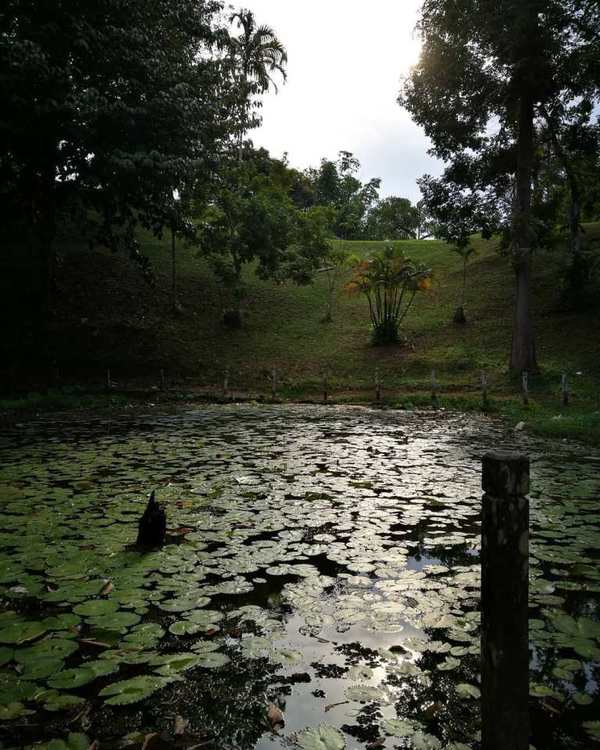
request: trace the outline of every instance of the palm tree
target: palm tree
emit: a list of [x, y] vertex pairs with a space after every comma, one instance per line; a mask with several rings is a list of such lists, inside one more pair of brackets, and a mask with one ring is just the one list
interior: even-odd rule
[[278, 91], [273, 75], [280, 74], [284, 82], [287, 78], [285, 67], [288, 60], [286, 49], [277, 38], [273, 29], [265, 25], [257, 26], [253, 12], [244, 8], [230, 16], [230, 23], [236, 23], [241, 32], [240, 36], [231, 38], [231, 51], [236, 73], [240, 78], [242, 88], [239, 142], [239, 156], [241, 160], [243, 135], [246, 131], [246, 116], [252, 95], [265, 93], [271, 86]]

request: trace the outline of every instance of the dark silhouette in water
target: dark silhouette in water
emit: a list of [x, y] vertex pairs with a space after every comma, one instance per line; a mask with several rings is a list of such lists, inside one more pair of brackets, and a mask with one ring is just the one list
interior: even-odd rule
[[146, 508], [139, 521], [138, 534], [136, 545], [139, 547], [148, 548], [160, 547], [164, 544], [166, 535], [166, 514], [164, 509], [155, 499], [155, 492], [152, 491]]

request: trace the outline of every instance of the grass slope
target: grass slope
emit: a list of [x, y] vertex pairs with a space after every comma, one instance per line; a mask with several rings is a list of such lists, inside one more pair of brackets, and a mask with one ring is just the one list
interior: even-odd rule
[[[278, 285], [258, 279], [249, 268], [245, 275], [244, 330], [224, 330], [220, 319], [226, 301], [207, 264], [182, 245], [177, 252], [179, 298], [184, 312], [173, 313], [170, 303], [170, 259], [167, 240], [144, 239], [143, 246], [155, 272], [155, 285], [148, 285], [139, 269], [124, 259], [97, 252], [72, 252], [66, 257], [61, 282], [61, 310], [57, 321], [58, 361], [67, 373], [82, 367], [100, 374], [108, 366], [118, 379], [146, 373], [155, 383], [159, 369], [164, 368], [169, 376], [188, 376], [196, 386], [215, 386], [222, 382], [224, 370], [230, 368], [232, 386], [243, 391], [267, 391], [271, 368], [278, 368], [283, 393], [293, 398], [320, 394], [321, 372], [328, 371], [331, 387], [342, 398], [372, 398], [375, 368], [379, 368], [390, 400], [416, 404], [428, 401], [431, 370], [435, 369], [445, 403], [465, 408], [479, 404], [478, 385], [481, 371], [486, 370], [497, 403], [516, 420], [523, 415], [513, 399], [518, 386], [510, 380], [507, 369], [512, 324], [513, 276], [508, 259], [499, 256], [494, 242], [476, 241], [478, 254], [468, 267], [467, 326], [456, 326], [451, 319], [460, 295], [462, 260], [439, 241], [398, 242], [409, 256], [431, 266], [435, 275], [432, 290], [419, 296], [405, 324], [406, 346], [379, 348], [371, 346], [366, 300], [338, 291], [332, 324], [322, 322], [326, 298], [326, 280], [320, 276], [311, 286]], [[533, 284], [535, 324], [542, 374], [532, 382], [532, 405], [527, 418], [547, 424], [556, 412], [560, 374], [567, 371], [575, 393], [568, 419], [554, 420], [549, 429], [586, 436], [591, 421], [593, 434], [600, 430], [593, 412], [598, 409], [597, 384], [600, 379], [599, 311], [577, 314], [558, 309], [559, 258], [546, 254], [535, 259]], [[376, 242], [345, 242], [350, 251], [364, 256], [383, 245]], [[587, 226], [588, 239], [600, 239], [600, 224]], [[564, 426], [581, 418], [585, 425]]]

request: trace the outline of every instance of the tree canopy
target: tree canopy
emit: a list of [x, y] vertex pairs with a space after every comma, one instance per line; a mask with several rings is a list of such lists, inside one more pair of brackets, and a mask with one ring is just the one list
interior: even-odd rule
[[423, 41], [421, 59], [404, 84], [399, 99], [432, 140], [432, 153], [450, 163], [441, 181], [458, 194], [470, 194], [481, 205], [492, 193], [500, 210], [503, 200], [510, 227], [511, 250], [517, 283], [514, 332], [510, 363], [514, 370], [535, 370], [537, 365], [530, 309], [530, 265], [537, 238], [532, 213], [532, 187], [539, 130], [544, 107], [554, 102], [591, 102], [598, 94], [600, 53], [599, 0], [424, 0], [418, 25]]

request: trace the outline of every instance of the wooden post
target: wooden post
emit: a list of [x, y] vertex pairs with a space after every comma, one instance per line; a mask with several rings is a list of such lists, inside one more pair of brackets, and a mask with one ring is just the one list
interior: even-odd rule
[[436, 378], [436, 371], [432, 370], [431, 376], [432, 386], [431, 399], [433, 408], [438, 408], [439, 404], [438, 395], [438, 386]]
[[160, 388], [161, 386], [161, 390], [165, 390], [166, 384], [164, 369], [160, 369], [160, 377], [161, 383]]
[[524, 371], [522, 374], [522, 393], [523, 405], [527, 406], [529, 403], [528, 377], [528, 372]]
[[323, 376], [323, 400], [326, 404], [328, 401], [328, 378], [326, 373], [324, 373]]
[[482, 371], [481, 376], [482, 403], [484, 409], [489, 406], [488, 383], [486, 373]]
[[106, 389], [109, 390], [112, 388], [111, 372], [109, 368], [107, 368], [106, 373]]
[[381, 400], [381, 383], [379, 371], [379, 368], [376, 368], [375, 379], [376, 398], [376, 402], [379, 403]]
[[271, 388], [272, 390], [272, 399], [275, 400], [277, 396], [277, 371], [275, 367], [272, 370]]
[[224, 398], [228, 398], [229, 394], [229, 383], [230, 371], [228, 366], [225, 371], [223, 385], [223, 394]]
[[562, 402], [563, 406], [569, 406], [569, 390], [567, 376], [566, 374], [563, 374], [561, 378], [561, 388]]
[[529, 502], [526, 496], [529, 491], [529, 457], [519, 454], [499, 451], [486, 454], [483, 459], [482, 487], [484, 491], [482, 507], [481, 580], [481, 615], [482, 750], [529, 750], [528, 696], [529, 688], [528, 607], [528, 580]]

